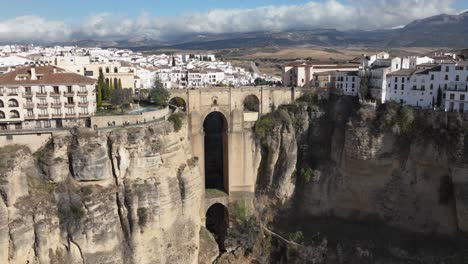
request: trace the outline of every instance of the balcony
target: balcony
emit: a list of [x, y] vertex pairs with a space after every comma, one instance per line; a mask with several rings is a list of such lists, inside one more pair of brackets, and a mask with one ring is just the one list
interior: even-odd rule
[[64, 92], [64, 96], [67, 97], [71, 97], [75, 96], [75, 93], [74, 92], [70, 92], [66, 91], [68, 92]]
[[30, 93], [25, 93], [23, 94], [23, 98], [32, 98], [33, 97], [33, 93], [29, 92]]
[[88, 102], [80, 102], [79, 101], [78, 106], [83, 107], [87, 107], [89, 105]]
[[49, 118], [49, 114], [39, 114], [38, 117], [40, 119]]
[[65, 107], [69, 107], [70, 108], [71, 107], [75, 107], [77, 105], [74, 103], [65, 103]]
[[37, 106], [39, 108], [48, 108], [49, 106], [49, 104], [47, 103], [38, 103]]
[[24, 103], [24, 108], [26, 109], [30, 109], [34, 108], [34, 103], [30, 102], [26, 102], [28, 103]]
[[36, 119], [34, 115], [29, 115], [31, 116], [25, 116], [25, 120], [32, 120]]
[[86, 91], [79, 91], [76, 93], [80, 96], [84, 96], [88, 95], [88, 92]]
[[47, 92], [37, 92], [36, 95], [36, 97], [47, 97], [48, 93], [47, 95]]
[[61, 113], [57, 114], [58, 113], [54, 113], [53, 112], [52, 117], [57, 117], [55, 118], [59, 117], [62, 117], [63, 115]]
[[61, 93], [57, 93], [54, 92], [50, 93], [50, 96], [53, 97], [60, 97], [61, 95]]
[[76, 117], [76, 113], [66, 113], [66, 117]]
[[79, 113], [79, 116], [82, 117], [87, 117], [91, 115], [88, 113]]
[[51, 103], [51, 107], [56, 108], [61, 108], [62, 106], [62, 104], [60, 103]]
[[10, 96], [18, 96], [18, 92], [8, 92], [7, 95]]

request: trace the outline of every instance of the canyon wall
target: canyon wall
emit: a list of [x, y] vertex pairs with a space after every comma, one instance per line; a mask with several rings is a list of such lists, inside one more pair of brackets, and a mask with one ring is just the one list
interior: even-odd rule
[[397, 105], [388, 104], [379, 107], [368, 105], [361, 106], [351, 98], [342, 97], [326, 101], [313, 100], [279, 108], [271, 117], [273, 121], [268, 133], [260, 134], [258, 147], [263, 149], [262, 164], [259, 170], [257, 193], [275, 197], [276, 202], [286, 208], [294, 206], [297, 214], [303, 216], [330, 216], [348, 219], [376, 218], [391, 226], [424, 233], [441, 233], [452, 234], [459, 230], [467, 232], [468, 174], [468, 134], [461, 116], [455, 113], [432, 112], [415, 110]]
[[0, 195], [0, 263], [197, 263], [199, 250], [200, 210], [203, 188], [197, 160], [192, 158], [186, 127], [176, 133], [171, 123], [161, 123], [148, 126], [95, 132], [88, 130], [74, 130], [69, 133], [55, 134], [49, 143], [34, 154], [28, 148], [16, 145], [0, 148]]

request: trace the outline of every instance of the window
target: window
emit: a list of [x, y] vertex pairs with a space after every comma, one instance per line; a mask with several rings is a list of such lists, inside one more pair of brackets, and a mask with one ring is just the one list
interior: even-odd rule
[[395, 90], [397, 90], [397, 84], [395, 84], [394, 87]]
[[41, 94], [45, 94], [46, 93], [46, 89], [45, 86], [40, 86], [39, 89], [39, 93]]
[[460, 94], [460, 100], [463, 101], [465, 100], [465, 95], [464, 94]]
[[25, 94], [29, 94], [28, 95], [32, 94], [32, 92], [31, 87], [25, 87]]
[[60, 102], [60, 98], [54, 98], [53, 101], [54, 104], [58, 105], [62, 102]]
[[73, 91], [72, 86], [67, 86], [67, 92], [69, 93], [73, 93]]
[[462, 114], [464, 111], [464, 103], [460, 103], [459, 106], [459, 110]]
[[[354, 83], [352, 84], [352, 89], [354, 89], [355, 88], [355, 84]], [[353, 90], [353, 91], [355, 91]]]
[[53, 114], [57, 116], [61, 115], [61, 109], [59, 108], [54, 108], [53, 110]]
[[430, 84], [430, 90], [433, 90], [433, 84]]
[[405, 78], [403, 76], [401, 79], [402, 83], [406, 82], [405, 81]]
[[34, 116], [34, 112], [33, 109], [28, 109], [27, 112], [27, 117], [33, 117]]
[[445, 80], [449, 80], [449, 79], [448, 75], [445, 75]]
[[421, 90], [425, 90], [425, 85], [422, 85], [421, 88]]
[[401, 86], [401, 90], [405, 90], [405, 85], [403, 83]]
[[67, 103], [70, 104], [74, 104], [74, 102], [73, 97], [67, 97]]
[[450, 100], [454, 100], [455, 99], [455, 95], [454, 94], [450, 94], [449, 96]]
[[71, 115], [75, 114], [75, 112], [74, 108], [67, 108], [67, 114]]
[[459, 75], [456, 75], [456, 79], [455, 77], [456, 81], [457, 81], [461, 80], [460, 79]]
[[431, 75], [431, 80], [434, 80], [434, 74]]
[[40, 115], [43, 116], [47, 116], [48, 114], [48, 113], [47, 109], [43, 108], [44, 109], [40, 109]]
[[50, 128], [51, 127], [51, 123], [50, 120], [45, 120], [44, 123], [44, 127], [46, 128]]
[[83, 114], [88, 114], [88, 108], [86, 107], [80, 107], [80, 113]]
[[86, 93], [87, 92], [86, 87], [87, 86], [81, 85], [80, 88], [80, 92], [82, 93]]
[[83, 96], [81, 96], [80, 99], [80, 103], [87, 103], [87, 97]]
[[59, 92], [59, 87], [58, 86], [54, 86], [53, 88], [54, 94], [58, 94]]
[[397, 77], [394, 77], [394, 81], [397, 82], [398, 82]]
[[444, 71], [449, 72], [449, 66], [446, 66], [446, 70]]
[[444, 84], [444, 90], [447, 90], [447, 84]]

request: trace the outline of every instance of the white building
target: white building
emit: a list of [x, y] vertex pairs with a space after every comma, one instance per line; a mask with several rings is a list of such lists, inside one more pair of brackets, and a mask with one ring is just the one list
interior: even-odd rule
[[95, 80], [51, 66], [29, 66], [19, 68], [14, 71], [0, 75], [0, 129], [4, 130], [9, 129], [24, 129], [43, 128], [68, 127], [76, 125], [81, 126], [85, 125], [86, 119], [92, 116], [96, 111]]
[[437, 100], [438, 92], [442, 97], [442, 106], [447, 111], [468, 111], [468, 62], [464, 61], [456, 62], [451, 61], [438, 64], [425, 64], [419, 65], [414, 69], [405, 69], [388, 74], [387, 78], [388, 88], [387, 99], [392, 101], [423, 108], [430, 108], [434, 107]]
[[341, 91], [343, 95], [352, 96], [357, 96], [359, 92], [360, 85], [360, 81], [361, 79], [358, 72], [354, 71], [352, 72], [337, 72], [335, 76], [335, 87]]

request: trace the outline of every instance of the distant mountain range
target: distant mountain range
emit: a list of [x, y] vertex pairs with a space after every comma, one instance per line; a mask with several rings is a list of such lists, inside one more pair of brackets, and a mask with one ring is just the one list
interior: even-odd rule
[[444, 14], [414, 21], [404, 27], [390, 30], [358, 31], [341, 31], [334, 29], [322, 29], [276, 32], [261, 32], [241, 33], [190, 35], [166, 43], [162, 43], [145, 37], [115, 41], [82, 40], [68, 43], [83, 46], [92, 46], [130, 48], [136, 50], [151, 50], [163, 48], [172, 49], [199, 50], [207, 50], [237, 48], [247, 48], [271, 46], [278, 46], [282, 47], [306, 45], [329, 46], [341, 46], [386, 47], [433, 47], [466, 48], [468, 44], [468, 12], [457, 15], [448, 15]]

